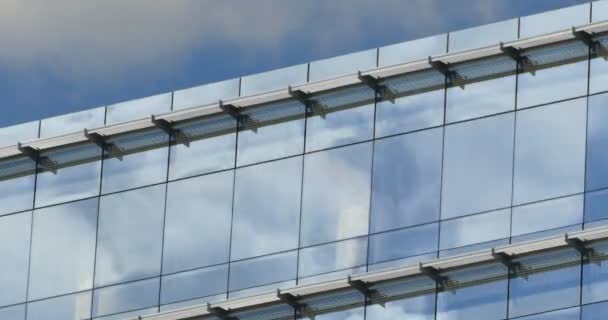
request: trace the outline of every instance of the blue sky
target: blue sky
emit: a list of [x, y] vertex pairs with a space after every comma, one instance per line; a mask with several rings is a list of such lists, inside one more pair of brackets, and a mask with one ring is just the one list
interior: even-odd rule
[[74, 0], [0, 0], [0, 127], [86, 109], [169, 91], [260, 72], [338, 55], [484, 24], [515, 17], [587, 2], [582, 0], [193, 0], [94, 0], [90, 1]]

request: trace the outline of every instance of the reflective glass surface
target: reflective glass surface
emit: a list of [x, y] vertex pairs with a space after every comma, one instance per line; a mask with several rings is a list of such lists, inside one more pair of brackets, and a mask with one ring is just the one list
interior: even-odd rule
[[[159, 291], [159, 286], [160, 282], [158, 278], [129, 283], [95, 290], [93, 297], [93, 317], [97, 317], [101, 316], [146, 308], [158, 305]], [[124, 315], [119, 318], [124, 319]]]
[[27, 320], [59, 320], [63, 319], [68, 320], [81, 320], [90, 319], [91, 313], [92, 292], [90, 291], [38, 301], [28, 304], [27, 309]]
[[306, 83], [308, 74], [308, 64], [302, 64], [270, 71], [242, 77], [241, 82], [241, 95], [245, 96], [283, 89], [287, 89], [288, 86], [293, 86]]
[[316, 320], [364, 320], [364, 307], [359, 307], [357, 308], [341, 311], [337, 311], [323, 314], [315, 316], [314, 318], [310, 317], [298, 317], [295, 319]]
[[[592, 59], [590, 60], [589, 93], [591, 94], [608, 91], [608, 51], [606, 50], [608, 43], [608, 37], [603, 36], [597, 39], [600, 45], [592, 50]], [[603, 2], [606, 8], [606, 20], [608, 20], [608, 5], [605, 5], [606, 2], [602, 1], [602, 2], [595, 2], [599, 4]]]
[[513, 208], [512, 235], [515, 236], [546, 230], [569, 226], [583, 223], [583, 195], [577, 195], [553, 200], [545, 201]]
[[304, 159], [304, 173], [301, 226], [301, 245], [309, 245], [326, 242], [367, 234], [368, 230], [371, 172], [372, 143], [366, 143], [307, 155]]
[[163, 274], [171, 273], [227, 262], [229, 252], [232, 209], [233, 171], [227, 171], [170, 183], [168, 187], [166, 216], [164, 236], [163, 267]]
[[518, 318], [522, 320], [579, 320], [581, 311], [579, 307], [571, 308], [560, 310], [545, 313]]
[[221, 265], [212, 267], [179, 273], [162, 277], [161, 290], [161, 304], [171, 303], [215, 295], [219, 293], [226, 292], [227, 288], [228, 274], [228, 265]]
[[289, 252], [266, 256], [258, 258], [236, 262], [232, 263], [230, 267], [230, 276], [229, 287], [230, 291], [234, 291], [242, 289], [254, 287], [271, 283], [276, 283], [288, 280], [295, 279], [297, 275], [297, 250]]
[[355, 74], [359, 71], [365, 71], [375, 68], [377, 64], [377, 49], [363, 51], [311, 62], [309, 72], [309, 81], [312, 82], [322, 80], [329, 79], [351, 74]]
[[583, 304], [592, 303], [608, 300], [608, 242], [604, 241], [600, 241], [590, 246], [592, 248], [593, 252], [590, 258], [586, 260], [583, 266], [582, 301]]
[[441, 179], [441, 168], [443, 129], [439, 128], [384, 139], [375, 141], [374, 152], [374, 158], [371, 219], [371, 232], [377, 232], [435, 221], [439, 219], [439, 214]]
[[156, 276], [160, 273], [164, 213], [165, 185], [161, 185], [102, 197], [100, 204], [98, 235], [95, 276], [95, 285], [99, 286]]
[[385, 100], [377, 103], [375, 134], [379, 137], [427, 128], [437, 126], [443, 124], [444, 112], [444, 90], [436, 90], [427, 92], [403, 97], [392, 100]]
[[85, 128], [90, 129], [102, 127], [104, 126], [105, 114], [105, 107], [98, 107], [100, 108], [91, 109], [79, 112], [58, 116], [41, 120], [40, 129], [40, 138], [48, 138], [76, 132], [83, 131]]
[[599, 303], [583, 306], [581, 312], [581, 320], [603, 320], [605, 316], [608, 311], [608, 302], [602, 302], [604, 303]]
[[367, 245], [367, 237], [362, 237], [324, 245], [306, 248], [300, 250], [298, 278], [319, 274], [360, 266], [366, 265]]
[[97, 222], [97, 216], [98, 198], [46, 208], [34, 211], [29, 287], [28, 294], [29, 300], [33, 300], [63, 294], [80, 291], [92, 288]]
[[541, 13], [520, 18], [520, 37], [523, 38], [531, 37], [552, 32], [569, 29], [573, 26], [578, 26], [586, 24], [590, 22], [590, 4], [585, 4], [581, 5], [575, 6]]
[[173, 98], [173, 110], [177, 110], [191, 108], [216, 103], [220, 100], [229, 100], [239, 96], [240, 78], [232, 79], [208, 84], [191, 88], [175, 91]]
[[439, 225], [435, 223], [377, 234], [370, 236], [369, 244], [368, 263], [371, 264], [407, 257], [423, 254], [436, 251], [438, 247]]
[[379, 67], [383, 67], [403, 63], [421, 59], [426, 59], [428, 56], [444, 54], [447, 49], [447, 34], [438, 35], [404, 42], [379, 48], [378, 59], [378, 63]]
[[603, 220], [608, 218], [608, 211], [605, 209], [608, 208], [608, 190], [601, 190], [599, 191], [592, 192], [585, 194], [585, 208], [584, 219], [585, 223], [594, 221]]
[[445, 138], [442, 201], [442, 210], [441, 217], [445, 219], [495, 209], [508, 207], [511, 203], [512, 177], [514, 115], [511, 113], [494, 117], [448, 126], [445, 130]]
[[519, 24], [518, 19], [511, 19], [476, 27], [449, 33], [449, 51], [454, 52], [461, 51], [483, 47], [494, 45], [499, 41], [506, 42], [517, 40]]
[[[0, 293], [0, 306], [10, 305], [26, 301], [27, 284], [28, 278], [27, 272], [29, 264], [30, 233], [31, 227], [31, 212], [24, 213], [0, 217], [0, 244], [0, 256], [3, 262], [0, 265], [0, 288], [4, 288]], [[4, 320], [3, 315], [3, 309], [0, 309], [0, 319]]]
[[605, 20], [608, 20], [608, 2], [604, 1], [594, 1], [596, 2], [592, 2], [592, 20], [593, 22], [597, 22]]
[[25, 318], [26, 304], [21, 304], [23, 305], [9, 306], [11, 307], [0, 308], [0, 320], [24, 320]]
[[[22, 211], [31, 209], [33, 205], [34, 197], [35, 175], [33, 174], [22, 177], [4, 180], [0, 180], [0, 193], [2, 196], [0, 200], [0, 215]], [[28, 167], [33, 172], [35, 169], [35, 163], [26, 158], [24, 165]]]
[[120, 158], [115, 157], [104, 159], [103, 170], [102, 194], [110, 193], [158, 183], [166, 181], [167, 177], [168, 161], [168, 155], [169, 149], [166, 147], [127, 155]]
[[299, 227], [302, 177], [302, 157], [296, 157], [238, 169], [236, 173], [231, 253], [231, 260], [237, 260], [297, 248]]
[[514, 181], [514, 204], [518, 204], [580, 192], [584, 190], [585, 151], [586, 129], [586, 99], [578, 99], [547, 106], [517, 112]]
[[496, 211], [449, 220], [441, 221], [440, 250], [448, 249], [466, 246], [500, 239], [509, 238], [510, 234], [511, 216], [511, 209], [505, 209]]
[[23, 142], [31, 140], [38, 138], [39, 129], [40, 121], [33, 121], [8, 127], [0, 128], [0, 148], [16, 145], [19, 142]]
[[171, 112], [172, 93], [166, 93], [140, 99], [109, 105], [106, 112], [106, 125], [108, 125], [150, 117], [150, 115], [156, 115]]
[[586, 189], [591, 190], [608, 187], [608, 170], [605, 165], [608, 161], [608, 126], [605, 124], [608, 123], [608, 94], [602, 94], [589, 97], [588, 102], [588, 117], [587, 140], [587, 166]]
[[386, 302], [379, 304], [368, 305], [366, 308], [366, 319], [375, 320], [413, 319], [418, 320], [435, 320], [435, 295], [433, 294], [419, 296]]

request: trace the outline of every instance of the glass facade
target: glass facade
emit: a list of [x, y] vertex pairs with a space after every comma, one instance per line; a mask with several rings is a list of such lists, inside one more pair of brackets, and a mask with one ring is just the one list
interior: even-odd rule
[[[113, 137], [103, 149], [89, 143], [43, 151], [36, 162], [18, 156], [0, 163], [0, 174], [18, 168], [20, 174], [0, 179], [0, 244], [0, 277], [0, 320], [61, 319], [117, 319], [261, 293], [303, 284], [404, 265], [595, 226], [608, 220], [608, 171], [604, 168], [608, 155], [608, 87], [601, 81], [608, 76], [605, 47], [600, 44], [592, 48], [570, 48], [582, 55], [562, 63], [541, 62], [562, 53], [557, 47], [532, 50], [525, 61], [540, 60], [531, 64], [498, 58], [453, 66], [456, 74], [446, 76], [432, 70], [382, 80], [382, 91], [359, 85], [313, 95], [308, 103], [288, 99], [248, 109], [236, 119], [226, 114], [179, 123], [177, 131], [145, 130]], [[592, 256], [559, 251], [517, 260], [517, 271], [493, 266], [447, 274], [452, 282], [439, 286], [425, 278], [408, 285], [426, 289], [426, 294], [390, 296], [397, 288], [376, 288], [374, 292], [390, 292], [357, 298], [352, 309], [314, 315], [299, 313], [297, 319], [569, 319], [595, 319], [607, 308], [608, 266], [602, 257], [606, 248], [598, 244]], [[170, 93], [0, 130], [0, 143], [7, 144], [63, 134], [214, 103], [240, 96], [252, 95], [445, 53], [470, 49], [590, 23], [590, 4], [442, 35]], [[550, 261], [571, 261], [566, 267], [549, 270], [543, 266]], [[488, 65], [500, 71], [497, 77], [486, 76]], [[480, 283], [471, 279], [480, 273], [489, 277]], [[73, 164], [75, 154], [90, 160]]]

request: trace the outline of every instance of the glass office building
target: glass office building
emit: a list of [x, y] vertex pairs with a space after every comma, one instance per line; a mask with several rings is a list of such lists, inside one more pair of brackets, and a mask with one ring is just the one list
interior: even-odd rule
[[608, 47], [608, 1], [600, 1], [356, 53], [0, 129], [0, 320], [144, 319], [173, 320], [187, 319], [446, 320], [466, 319], [603, 320], [608, 310]]

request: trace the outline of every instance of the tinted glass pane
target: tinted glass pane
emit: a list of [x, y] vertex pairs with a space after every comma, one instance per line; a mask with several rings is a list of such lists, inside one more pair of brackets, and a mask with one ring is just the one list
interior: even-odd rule
[[231, 259], [237, 260], [255, 256], [294, 249], [298, 247], [298, 240], [302, 175], [302, 157], [297, 157], [239, 169], [236, 173], [233, 227], [232, 236]]
[[317, 274], [325, 273], [343, 269], [366, 265], [367, 245], [367, 237], [354, 239], [318, 246], [306, 248], [300, 250], [299, 265], [299, 276], [300, 278]]
[[377, 104], [376, 123], [376, 137], [380, 137], [395, 134], [422, 129], [443, 124], [445, 91], [441, 90], [436, 90], [393, 99], [395, 100], [385, 100]]
[[227, 262], [230, 242], [230, 230], [232, 214], [233, 171], [228, 171], [175, 182], [168, 185], [167, 206], [164, 237], [163, 268], [164, 274]]
[[[598, 93], [599, 92], [608, 91], [608, 51], [606, 50], [606, 46], [608, 43], [608, 37], [601, 37], [596, 39], [602, 46], [598, 49], [594, 49], [593, 52], [592, 58], [590, 62], [590, 79], [589, 90], [590, 94]], [[605, 5], [606, 2], [596, 2], [599, 3], [603, 3], [606, 8], [606, 20], [608, 20], [608, 5]]]
[[168, 147], [164, 147], [158, 149], [126, 155], [121, 158], [106, 158], [103, 165], [102, 190], [103, 194], [149, 185], [166, 181], [167, 177], [168, 161]]
[[79, 320], [90, 319], [91, 313], [92, 291], [86, 292], [39, 301], [28, 304], [27, 317], [28, 320], [47, 320], [52, 319]]
[[377, 49], [373, 49], [371, 50], [363, 51], [316, 61], [310, 63], [309, 76], [309, 81], [312, 82], [320, 80], [329, 79], [351, 74], [355, 74], [359, 71], [364, 71], [372, 69], [376, 67], [377, 57]]
[[594, 255], [583, 264], [583, 281], [582, 304], [593, 303], [601, 301], [608, 300], [608, 244], [606, 241], [602, 241], [591, 245], [594, 251]]
[[438, 233], [439, 231], [437, 223], [429, 224], [395, 231], [382, 233], [370, 236], [368, 264], [372, 264], [395, 259], [413, 256], [436, 251], [438, 247]]
[[549, 106], [522, 111], [517, 114], [516, 131], [514, 193], [514, 205], [568, 194], [578, 193], [584, 191], [584, 182], [586, 119], [586, 99], [579, 99]]
[[446, 126], [442, 200], [442, 218], [448, 218], [510, 206], [512, 185], [513, 138], [514, 114], [507, 114], [498, 116], [450, 126]]
[[589, 97], [588, 104], [588, 120], [587, 143], [587, 174], [586, 189], [590, 190], [608, 187], [608, 170], [605, 165], [608, 161], [608, 126], [605, 125], [608, 123], [608, 95], [604, 94]]
[[240, 79], [237, 78], [209, 84], [177, 91], [174, 92], [173, 103], [173, 110], [177, 110], [202, 106], [219, 102], [219, 100], [228, 100], [239, 96], [239, 89]]
[[371, 231], [376, 232], [435, 221], [439, 219], [440, 186], [441, 182], [441, 168], [443, 129], [433, 129], [375, 141], [374, 157]]
[[285, 89], [290, 86], [306, 83], [308, 70], [308, 64], [299, 64], [301, 65], [292, 66], [252, 75], [242, 77], [241, 82], [241, 96], [247, 96], [281, 89]]
[[[15, 304], [26, 300], [26, 295], [28, 275], [27, 274], [29, 259], [30, 236], [31, 224], [31, 213], [28, 212], [4, 217], [0, 217], [0, 243], [5, 244], [0, 246], [0, 256], [3, 262], [0, 265], [0, 288], [4, 288], [0, 293], [0, 306]], [[0, 319], [4, 320], [3, 315], [3, 309], [0, 309]]]
[[442, 250], [460, 247], [500, 239], [509, 238], [510, 234], [511, 214], [511, 209], [505, 209], [497, 211], [444, 221], [441, 222], [440, 249]]
[[163, 114], [171, 111], [172, 93], [167, 93], [115, 104], [107, 107], [106, 116], [106, 125], [109, 125], [133, 120], [147, 118], [151, 115]]
[[95, 317], [122, 312], [147, 308], [158, 305], [159, 289], [160, 282], [158, 278], [145, 280], [95, 290], [93, 298], [93, 317]]
[[8, 127], [0, 128], [0, 148], [15, 145], [19, 142], [23, 142], [33, 140], [38, 138], [39, 127], [40, 121], [33, 121], [26, 123], [20, 124]]
[[164, 207], [165, 191], [165, 184], [148, 188], [102, 197], [100, 205], [98, 239], [95, 280], [95, 285], [99, 286], [149, 277], [158, 275], [160, 271]]
[[585, 223], [593, 221], [602, 220], [608, 218], [608, 213], [606, 209], [608, 206], [608, 190], [602, 190], [600, 191], [593, 192], [585, 194], [585, 208], [584, 219]]
[[233, 291], [267, 284], [280, 282], [288, 280], [295, 279], [297, 274], [297, 250], [291, 252], [283, 253], [232, 263], [230, 267], [230, 290]]
[[521, 38], [525, 38], [552, 32], [559, 31], [571, 28], [573, 26], [579, 26], [589, 23], [590, 19], [590, 4], [583, 4], [585, 5], [574, 6], [556, 10], [541, 13], [521, 18], [520, 25], [520, 34]]
[[25, 308], [26, 310], [25, 304], [21, 304], [23, 305], [12, 306], [10, 307], [0, 308], [0, 320], [21, 320], [25, 319]]
[[297, 319], [316, 320], [364, 320], [364, 308], [362, 307], [357, 308], [341, 311], [337, 311], [329, 313], [317, 315], [313, 317], [297, 317]]
[[97, 221], [97, 211], [98, 201], [97, 198], [34, 211], [29, 289], [28, 294], [30, 300], [42, 298], [89, 289], [92, 287]]
[[[35, 175], [31, 174], [23, 177], [4, 180], [0, 180], [0, 193], [2, 196], [0, 200], [0, 215], [31, 209], [33, 205], [34, 193]], [[25, 163], [32, 171], [36, 169], [33, 161], [30, 163]]]
[[605, 317], [607, 311], [608, 313], [608, 302], [603, 302], [605, 303], [598, 303], [585, 306], [582, 307], [581, 318], [581, 320], [603, 320]]
[[580, 307], [575, 307], [577, 308], [572, 308], [545, 313], [524, 317], [518, 319], [525, 320], [580, 320]]
[[434, 55], [439, 55], [445, 53], [447, 48], [447, 33], [439, 35], [423, 38], [391, 45], [379, 48], [379, 54], [378, 58], [379, 66], [382, 67], [398, 64], [420, 59], [425, 59], [429, 56]]
[[583, 223], [583, 195], [578, 195], [569, 197], [546, 201], [513, 208], [512, 235], [514, 236], [563, 227], [579, 224]]
[[349, 144], [371, 139], [373, 138], [374, 108], [374, 104], [344, 110], [327, 114], [323, 116], [312, 116], [307, 119], [306, 127], [306, 150], [307, 152]]
[[499, 41], [506, 42], [517, 40], [518, 36], [518, 19], [512, 19], [458, 31], [450, 33], [449, 40], [449, 48], [451, 52], [461, 51], [494, 45]]
[[105, 107], [92, 109], [54, 117], [41, 120], [40, 131], [40, 138], [47, 138], [81, 131], [86, 128], [89, 129], [98, 128], [104, 126], [105, 112]]
[[213, 267], [175, 274], [163, 277], [161, 285], [161, 304], [164, 304], [188, 300], [196, 298], [210, 296], [227, 291], [228, 271], [228, 265], [222, 265]]
[[342, 239], [368, 233], [368, 220], [370, 192], [372, 144], [367, 143], [306, 155], [304, 162], [304, 183], [302, 211], [301, 241], [303, 245], [308, 245]]
[[413, 319], [420, 320], [435, 320], [435, 297], [434, 293], [429, 295], [424, 295], [398, 300], [386, 302], [379, 304], [368, 305], [366, 309], [366, 319], [375, 320]]

